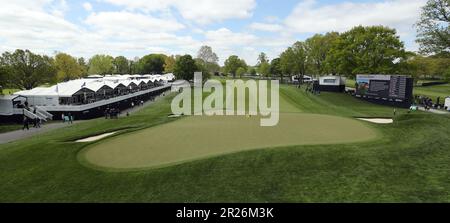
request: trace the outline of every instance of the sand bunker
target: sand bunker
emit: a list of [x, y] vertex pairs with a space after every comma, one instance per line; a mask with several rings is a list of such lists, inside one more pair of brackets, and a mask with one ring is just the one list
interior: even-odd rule
[[100, 135], [95, 136], [82, 139], [75, 141], [76, 142], [80, 143], [87, 142], [91, 142], [99, 140], [107, 137], [112, 135], [116, 133], [117, 132], [110, 132], [112, 133], [107, 133]]
[[369, 122], [379, 124], [391, 124], [393, 123], [393, 119], [389, 119], [377, 118], [358, 118], [358, 120], [360, 120]]

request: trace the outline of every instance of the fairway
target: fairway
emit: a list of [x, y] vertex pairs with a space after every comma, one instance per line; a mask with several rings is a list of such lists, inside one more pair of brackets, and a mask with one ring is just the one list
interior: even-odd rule
[[80, 155], [81, 160], [89, 165], [114, 170], [122, 170], [157, 167], [163, 166], [230, 153], [261, 148], [301, 145], [334, 144], [366, 141], [373, 139], [377, 136], [375, 131], [358, 121], [348, 118], [325, 115], [294, 113], [281, 113], [279, 125], [275, 127], [259, 127], [261, 117], [229, 116], [216, 116], [212, 117], [200, 116], [189, 117], [173, 122], [110, 139], [83, 150]]

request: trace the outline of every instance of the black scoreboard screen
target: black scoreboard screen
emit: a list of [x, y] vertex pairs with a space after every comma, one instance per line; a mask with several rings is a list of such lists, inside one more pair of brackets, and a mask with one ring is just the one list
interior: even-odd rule
[[411, 101], [412, 97], [413, 84], [413, 80], [411, 77], [402, 75], [357, 75], [355, 87], [356, 89], [356, 96], [369, 99], [386, 101], [403, 103]]

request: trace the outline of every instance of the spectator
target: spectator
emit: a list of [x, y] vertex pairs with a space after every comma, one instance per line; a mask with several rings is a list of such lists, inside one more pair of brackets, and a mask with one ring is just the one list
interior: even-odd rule
[[29, 129], [29, 122], [27, 117], [25, 116], [24, 115], [23, 122], [23, 130], [25, 130], [25, 127], [28, 131]]
[[73, 117], [71, 113], [69, 113], [68, 116], [69, 120], [69, 124], [73, 124]]

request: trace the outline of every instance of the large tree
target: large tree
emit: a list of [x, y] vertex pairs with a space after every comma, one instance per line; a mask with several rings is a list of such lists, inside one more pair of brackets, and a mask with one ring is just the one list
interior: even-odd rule
[[233, 78], [235, 78], [237, 73], [237, 70], [241, 67], [245, 69], [247, 69], [247, 65], [245, 61], [241, 59], [237, 56], [236, 55], [232, 55], [225, 61], [224, 68], [225, 73], [230, 74], [232, 74]]
[[130, 69], [130, 64], [127, 58], [123, 56], [119, 56], [113, 59], [113, 61], [114, 73], [119, 74], [125, 74], [129, 73]]
[[150, 54], [145, 56], [139, 60], [139, 72], [143, 74], [162, 74], [164, 70], [165, 60], [166, 60], [166, 56], [162, 54]]
[[175, 63], [174, 70], [174, 75], [179, 79], [191, 81], [194, 77], [194, 72], [196, 72], [198, 68], [197, 69], [196, 61], [189, 55], [185, 55], [178, 58], [177, 59]]
[[449, 25], [450, 21], [450, 0], [428, 0], [427, 4], [422, 8], [421, 16], [419, 20], [416, 25], [418, 33], [418, 37], [417, 41], [420, 45], [420, 49], [422, 53], [429, 54], [450, 54], [450, 29]]
[[308, 50], [308, 63], [311, 65], [308, 70], [313, 74], [318, 75], [322, 75], [326, 74], [330, 72], [327, 68], [326, 60], [329, 53], [332, 47], [336, 40], [339, 36], [339, 34], [335, 32], [331, 32], [324, 35], [320, 34], [317, 34], [310, 38], [305, 41], [306, 46]]
[[288, 76], [294, 75], [294, 70], [293, 68], [295, 67], [294, 54], [292, 47], [288, 47], [280, 56], [280, 65], [283, 75]]
[[264, 63], [269, 63], [269, 60], [266, 54], [267, 53], [261, 52], [258, 56], [257, 62], [257, 66], [259, 66]]
[[81, 57], [77, 59], [77, 61], [81, 69], [81, 74], [82, 76], [86, 76], [88, 73], [89, 67], [86, 63], [85, 59], [82, 57]]
[[246, 73], [246, 69], [242, 68], [244, 67], [239, 67], [236, 72], [236, 75], [240, 78], [242, 78], [245, 73]]
[[176, 57], [172, 55], [173, 56], [169, 56], [165, 58], [164, 71], [166, 73], [173, 73], [176, 60]]
[[109, 74], [113, 73], [113, 60], [114, 58], [108, 55], [94, 55], [89, 61], [89, 69], [88, 73], [91, 74], [98, 74], [102, 75]]
[[202, 63], [202, 64], [209, 73], [213, 73], [218, 72], [220, 68], [218, 64], [219, 60], [219, 58], [216, 53], [215, 54], [210, 46], [202, 46], [198, 52], [197, 55], [197, 59], [200, 59], [200, 61], [198, 62]]
[[272, 75], [279, 76], [281, 80], [282, 83], [283, 79], [283, 74], [281, 66], [281, 60], [280, 58], [276, 58], [272, 60], [270, 66], [270, 72]]
[[396, 30], [381, 26], [374, 26], [368, 27], [358, 26], [340, 35], [340, 36], [330, 51], [330, 56], [336, 65], [337, 74], [345, 75], [353, 77], [357, 74], [371, 74], [375, 73], [382, 74], [387, 74], [398, 73], [401, 66], [400, 62], [405, 60], [405, 54], [404, 45], [396, 34]]
[[57, 81], [59, 82], [64, 81], [68, 81], [74, 79], [76, 79], [82, 77], [82, 73], [83, 71], [76, 58], [75, 58], [70, 55], [63, 53], [58, 53], [55, 57], [54, 63], [57, 71]]
[[267, 62], [261, 62], [263, 63], [259, 64], [258, 69], [258, 73], [263, 77], [270, 77], [271, 72], [270, 68], [271, 68], [269, 63]]
[[7, 88], [9, 85], [9, 76], [10, 72], [7, 68], [7, 67], [1, 64], [0, 65], [0, 94], [4, 93], [3, 92], [3, 89]]
[[43, 56], [35, 54], [28, 50], [17, 50], [13, 53], [7, 52], [3, 53], [0, 62], [4, 66], [3, 70], [7, 72], [9, 83], [11, 87], [16, 87], [22, 89], [31, 89], [43, 84], [55, 81], [56, 71], [53, 64], [53, 59], [47, 56]]

